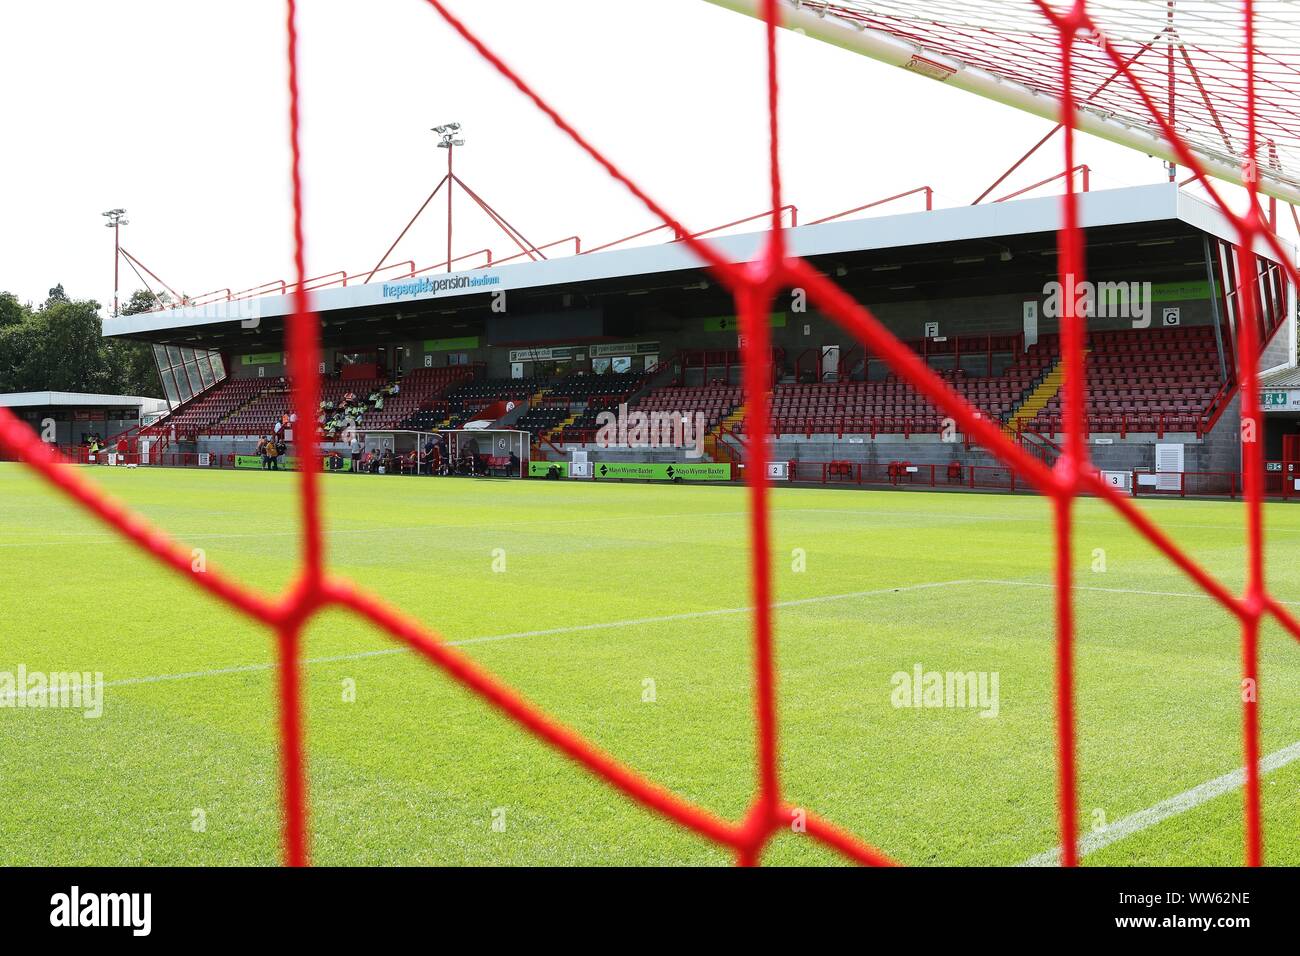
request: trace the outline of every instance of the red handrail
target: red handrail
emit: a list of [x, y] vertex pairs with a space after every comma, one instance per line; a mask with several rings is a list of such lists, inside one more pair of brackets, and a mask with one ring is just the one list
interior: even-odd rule
[[832, 221], [881, 205], [924, 192], [926, 197], [926, 211], [931, 211], [933, 207], [933, 198], [934, 190], [928, 186], [922, 186], [887, 198], [875, 201], [807, 223], [807, 225], [814, 225]]
[[[514, 260], [538, 251], [573, 242], [575, 256], [601, 251], [672, 227], [666, 223], [634, 234], [584, 250], [580, 236], [575, 235], [518, 253], [494, 262], [491, 249], [482, 249], [416, 270], [414, 261], [402, 262], [364, 273], [368, 279], [378, 272], [401, 267], [410, 267], [401, 277], [412, 277], [438, 269], [445, 269], [456, 263], [482, 255], [486, 257], [486, 264], [474, 268], [485, 268]], [[268, 282], [233, 293], [228, 289], [216, 290], [196, 298], [201, 299], [224, 292], [226, 301], [234, 301], [276, 293], [285, 295], [298, 286], [281, 279]], [[345, 270], [330, 273], [304, 280], [303, 288], [308, 291], [339, 285], [345, 286], [363, 273], [349, 275]], [[770, 216], [773, 210], [761, 213], [711, 228], [688, 236], [674, 230], [674, 241], [705, 236], [722, 230]], [[796, 206], [788, 204], [778, 208], [777, 213], [789, 212], [791, 228], [798, 225], [798, 211]], [[199, 304], [193, 298], [185, 304]]]
[[[234, 294], [233, 300], [238, 300], [268, 294], [274, 286], [279, 286], [280, 295], [286, 294], [287, 283], [282, 279], [269, 282], [243, 290]], [[254, 295], [247, 295], [251, 293]]]
[[672, 227], [667, 224], [662, 224], [642, 231], [601, 245], [596, 247], [587, 249], [584, 254], [590, 254], [608, 249], [626, 242], [649, 235]]
[[778, 214], [789, 211], [791, 216], [791, 227], [797, 227], [797, 207], [791, 204], [786, 204], [774, 210], [770, 209], [763, 212], [727, 223], [699, 232], [693, 233], [688, 236], [679, 236], [672, 241], [681, 241], [685, 238], [697, 239], [721, 230], [772, 216], [774, 212]]
[[445, 260], [433, 264], [427, 267], [412, 272], [411, 277], [438, 269], [446, 269], [451, 265], [481, 255], [486, 255], [486, 266], [490, 266], [493, 264], [492, 253], [490, 249], [482, 249], [454, 258], [449, 261]]
[[[233, 294], [229, 288], [210, 291], [187, 299], [183, 304], [193, 306], [207, 304], [204, 300], [209, 296], [219, 295], [224, 292], [224, 301], [230, 301]], [[207, 301], [221, 301], [216, 299]]]
[[345, 284], [349, 281], [359, 278], [369, 278], [376, 274], [397, 268], [406, 267], [410, 270], [399, 277], [400, 278], [412, 277], [415, 273], [415, 264], [414, 260], [408, 260], [406, 261], [384, 266], [376, 270], [359, 272], [346, 278]]
[[[302, 280], [302, 290], [309, 291], [329, 287], [336, 284], [346, 285], [347, 275], [346, 271], [339, 271], [324, 274]], [[288, 289], [296, 289], [299, 284], [295, 282], [287, 286], [284, 294], [288, 294]], [[316, 282], [322, 282], [320, 285], [309, 285]], [[320, 281], [327, 279], [332, 280], [327, 282]]]
[[1223, 385], [1211, 401], [1206, 411], [1201, 414], [1198, 426], [1198, 433], [1201, 438], [1213, 429], [1226, 409], [1231, 403], [1230, 399], [1237, 386], [1235, 380], [1229, 379]]
[[1090, 167], [1085, 164], [1080, 164], [1034, 184], [994, 200], [994, 203], [1003, 202], [1017, 197], [1060, 179], [1071, 176], [1076, 172], [1082, 172], [1082, 192], [1089, 192]]
[[525, 252], [518, 252], [504, 259], [497, 260], [494, 264], [490, 260], [487, 266], [482, 267], [486, 268], [491, 265], [500, 265], [525, 256], [533, 252], [537, 252], [570, 242], [575, 244], [575, 255], [581, 255], [581, 238], [575, 235], [543, 245], [535, 247]]

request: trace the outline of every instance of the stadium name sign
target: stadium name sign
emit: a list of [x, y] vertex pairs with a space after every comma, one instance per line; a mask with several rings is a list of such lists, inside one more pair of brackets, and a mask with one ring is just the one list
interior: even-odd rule
[[385, 282], [382, 287], [382, 297], [387, 298], [399, 298], [403, 296], [436, 295], [451, 291], [474, 290], [497, 286], [500, 282], [500, 277], [492, 273], [473, 275], [458, 275], [439, 277], [422, 277], [399, 282]]

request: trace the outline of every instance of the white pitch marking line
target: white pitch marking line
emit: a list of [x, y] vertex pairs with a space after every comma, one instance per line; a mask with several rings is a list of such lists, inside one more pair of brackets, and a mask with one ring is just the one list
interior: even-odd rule
[[[18, 540], [19, 534], [8, 535], [6, 542], [0, 543], [0, 547], [26, 547], [53, 544], [82, 544], [109, 543], [123, 540], [121, 534], [111, 531], [61, 531], [29, 535], [28, 540]], [[163, 528], [165, 532], [176, 541], [200, 540], [228, 540], [274, 538], [302, 538], [301, 530], [289, 530], [258, 532], [228, 532], [174, 531]], [[427, 525], [331, 529], [326, 531], [326, 537], [340, 535], [363, 535], [412, 532], [437, 533], [460, 530], [482, 530], [484, 525], [454, 525], [428, 524]], [[509, 530], [590, 524], [590, 518], [577, 519], [543, 519], [532, 521], [505, 523], [494, 526], [494, 530]], [[664, 519], [731, 517], [743, 517], [748, 515], [748, 511], [727, 511], [723, 512], [696, 512], [656, 515]], [[603, 517], [603, 522], [626, 521], [644, 521], [644, 515], [639, 513]]]
[[[1244, 785], [1244, 769], [1239, 768], [1091, 833], [1080, 840], [1080, 858], [1190, 810]], [[451, 647], [529, 637], [554, 635], [747, 613], [752, 613], [752, 606], [711, 610], [476, 637], [446, 642]], [[1048, 583], [991, 579], [959, 579], [774, 602], [776, 609], [904, 592], [974, 584], [1031, 587], [1051, 589], [1056, 585]], [[275, 664], [263, 663], [199, 671], [131, 678], [105, 683], [106, 688], [266, 671], [274, 668]], [[1293, 744], [1259, 760], [1261, 776], [1300, 759], [1300, 740]], [[408, 652], [409, 648], [397, 647], [346, 654], [304, 659], [304, 665], [364, 659]], [[1172, 592], [1076, 586], [1075, 590], [1178, 597], [1210, 597], [1202, 592]], [[1021, 866], [1058, 866], [1061, 852], [1057, 847], [1026, 860]]]
[[[1079, 856], [1082, 857], [1197, 807], [1219, 796], [1242, 787], [1245, 779], [1244, 768], [1239, 768], [1090, 833], [1079, 841]], [[1182, 592], [1111, 588], [1075, 585], [1073, 590], [1137, 595], [1200, 598], [1211, 598], [1204, 591]], [[1260, 776], [1300, 759], [1300, 740], [1260, 759]], [[1058, 847], [1039, 854], [1020, 864], [1024, 866], [1059, 866], [1062, 849]], [[1055, 584], [1024, 581], [985, 579], [976, 583], [1054, 589]], [[1300, 602], [1279, 600], [1279, 604], [1296, 605]]]
[[[1195, 598], [1213, 598], [1206, 592], [1202, 591], [1182, 592], [1100, 587], [1080, 585], [1072, 586], [1073, 591], [1083, 591], [1132, 595]], [[1029, 587], [1043, 589], [1055, 589], [1055, 583], [993, 579], [977, 579], [970, 583], [1006, 586]], [[1291, 606], [1300, 605], [1300, 601], [1279, 600], [1275, 603]]]
[[[447, 646], [462, 646], [523, 638], [574, 633], [752, 613], [753, 607], [744, 607], [714, 609], [657, 616], [473, 637], [445, 642]], [[959, 579], [788, 600], [772, 603], [773, 609], [780, 609], [906, 592], [979, 583], [968, 579]], [[269, 662], [195, 671], [136, 677], [107, 682], [102, 686], [110, 688], [266, 671], [277, 666]], [[302, 664], [316, 664], [356, 660], [410, 652], [408, 647], [393, 647], [345, 654], [303, 659]]]
[[[746, 606], [622, 620], [473, 637], [445, 642], [449, 646], [462, 646], [508, 640], [664, 623], [713, 617], [752, 613], [753, 607]], [[958, 579], [946, 581], [924, 583], [775, 602], [772, 606], [777, 609], [875, 596], [887, 594], [965, 585], [993, 585], [1054, 589], [1054, 583], [991, 579]], [[105, 687], [119, 687], [265, 671], [276, 667], [274, 663], [260, 663], [205, 670], [129, 678], [105, 683]], [[302, 664], [319, 664], [371, 658], [408, 652], [409, 648], [395, 647], [353, 653], [304, 659]], [[1073, 589], [1114, 593], [1196, 598], [1209, 598], [1204, 592], [1181, 592], [1102, 588], [1077, 585]], [[1278, 601], [1283, 604], [1298, 605], [1297, 601]]]
[[[1082, 857], [1150, 828], [1170, 818], [1189, 811], [1227, 793], [1237, 790], [1244, 785], [1245, 773], [1244, 768], [1239, 768], [1135, 813], [1088, 834], [1079, 840], [1078, 851]], [[1300, 741], [1261, 758], [1258, 770], [1262, 776], [1300, 759]], [[1034, 856], [1019, 865], [1032, 867], [1059, 866], [1062, 849], [1058, 847]]]

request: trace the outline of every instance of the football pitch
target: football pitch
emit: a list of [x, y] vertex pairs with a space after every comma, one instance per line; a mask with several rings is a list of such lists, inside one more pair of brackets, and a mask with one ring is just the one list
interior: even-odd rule
[[[1049, 504], [1039, 497], [779, 488], [772, 492], [781, 773], [788, 803], [809, 808], [909, 866], [1043, 862], [1056, 843], [1052, 547]], [[755, 748], [746, 497], [744, 488], [323, 475], [329, 567], [422, 621], [553, 716], [663, 786], [732, 820], [743, 815], [753, 794]], [[102, 716], [68, 708], [0, 707], [0, 865], [278, 864], [281, 838], [272, 635], [124, 543], [15, 463], [0, 471], [0, 671], [103, 673]], [[352, 615], [334, 610], [315, 618], [305, 641], [312, 856], [316, 864], [725, 864], [730, 855], [629, 801]], [[1238, 865], [1242, 857], [1239, 625], [1100, 502], [1083, 499], [1076, 508], [1078, 766], [1085, 865]], [[101, 469], [81, 472], [222, 570], [270, 595], [292, 580], [299, 557], [298, 478], [287, 473]], [[1265, 861], [1300, 866], [1300, 645], [1270, 623], [1260, 649]], [[1165, 500], [1140, 503], [1189, 553], [1237, 592], [1244, 577], [1243, 508], [1239, 503]], [[1279, 599], [1300, 602], [1300, 508], [1278, 504], [1266, 507], [1269, 584]], [[773, 840], [765, 864], [842, 863], [795, 831]], [[928, 673], [978, 675], [979, 695], [932, 700], [909, 682]]]

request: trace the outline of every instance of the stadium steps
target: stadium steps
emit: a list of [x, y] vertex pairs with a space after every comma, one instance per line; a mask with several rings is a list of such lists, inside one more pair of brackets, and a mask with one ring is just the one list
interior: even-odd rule
[[535, 406], [547, 395], [550, 390], [550, 387], [542, 387], [529, 397], [528, 403], [529, 407]]
[[[1034, 420], [1038, 415], [1060, 391], [1064, 377], [1064, 358], [1057, 361], [1051, 370], [1012, 413], [1003, 426], [1004, 434], [1014, 438], [1020, 430]], [[1088, 350], [1084, 349], [1085, 359]]]
[[535, 409], [540, 408], [540, 403], [550, 391], [550, 387], [542, 387], [524, 399], [516, 402], [515, 407], [509, 410], [494, 423], [494, 427], [501, 428], [517, 428], [520, 421], [526, 418]]
[[724, 431], [736, 434], [747, 414], [747, 405], [742, 402], [709, 431], [711, 435], [720, 440]]
[[737, 430], [746, 417], [747, 406], [742, 402], [708, 431], [704, 439], [703, 445], [705, 453], [712, 461], [720, 461], [719, 452], [723, 453], [728, 461], [738, 460], [738, 452], [724, 438], [724, 432], [729, 433], [735, 439], [740, 438]]
[[564, 438], [564, 430], [575, 422], [581, 412], [571, 410], [569, 415], [561, 422], [557, 426], [550, 430], [548, 437], [552, 442], [557, 441], [563, 442]]

